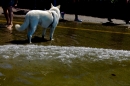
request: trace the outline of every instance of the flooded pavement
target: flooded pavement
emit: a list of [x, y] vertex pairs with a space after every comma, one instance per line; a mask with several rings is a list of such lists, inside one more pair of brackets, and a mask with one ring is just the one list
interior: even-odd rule
[[[32, 39], [32, 44], [28, 44], [26, 37], [27, 31], [19, 32], [14, 29], [12, 33], [11, 33], [4, 28], [0, 28], [0, 85], [3, 86], [105, 86], [103, 85], [110, 86], [129, 86], [130, 84], [130, 56], [130, 44], [129, 46], [130, 38], [130, 31], [125, 26], [111, 25], [107, 25], [88, 23], [81, 23], [66, 21], [60, 21], [60, 22], [54, 33], [54, 41], [49, 41], [49, 28], [46, 35], [46, 40], [41, 39], [42, 28], [39, 25]], [[20, 24], [23, 22], [23, 18], [14, 18], [14, 24], [18, 23]], [[4, 24], [5, 22], [3, 17], [1, 17], [0, 24]]]
[[[46, 40], [42, 40], [41, 36], [42, 34], [42, 29], [39, 25], [37, 28], [38, 28], [34, 34], [32, 38], [32, 42], [33, 44], [44, 45], [44, 46], [46, 45], [63, 46], [76, 46], [83, 47], [81, 46], [87, 47], [111, 49], [126, 50], [130, 50], [130, 44], [129, 46], [130, 38], [130, 29], [129, 29], [125, 26], [120, 26], [112, 24], [108, 25], [97, 24], [89, 23], [80, 23], [68, 21], [61, 21], [58, 25], [54, 33], [54, 41], [49, 41], [49, 29], [47, 30], [46, 37], [45, 35]], [[10, 33], [6, 28], [1, 28], [0, 31], [1, 35], [0, 33], [1, 40], [0, 38], [0, 45], [9, 44], [28, 44], [27, 39], [27, 30], [20, 32], [19, 32], [14, 29], [13, 30], [11, 34]], [[23, 21], [23, 18], [15, 18], [14, 20], [14, 24], [19, 23], [20, 25]], [[4, 24], [4, 20], [5, 19], [1, 20], [1, 23]]]
[[84, 47], [71, 47], [51, 46], [31, 45], [3, 45], [5, 46], [0, 46], [0, 84], [3, 86], [41, 86], [45, 85], [54, 86], [84, 86], [102, 86], [106, 85], [108, 86], [112, 85], [117, 86], [129, 86], [130, 84], [130, 73], [130, 67], [129, 69], [130, 61], [130, 51], [116, 50], [107, 49], [103, 49]]

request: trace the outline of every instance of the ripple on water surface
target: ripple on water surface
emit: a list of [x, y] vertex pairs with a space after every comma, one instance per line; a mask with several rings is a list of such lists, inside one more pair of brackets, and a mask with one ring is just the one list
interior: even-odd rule
[[70, 47], [52, 46], [30, 45], [29, 45], [4, 45], [0, 47], [0, 85], [5, 86], [9, 85], [12, 86], [26, 86], [30, 85], [37, 86], [40, 82], [39, 86], [43, 86], [47, 85], [52, 86], [57, 86], [57, 84], [60, 86], [105, 86], [106, 84], [110, 86], [121, 86], [125, 85], [129, 86], [130, 84], [129, 82], [130, 78], [128, 77], [130, 72], [129, 64], [130, 58], [130, 51], [122, 50], [103, 49], [101, 48], [80, 47], [76, 47], [72, 46]]
[[49, 46], [33, 45], [2, 45], [4, 46], [0, 46], [0, 58], [7, 58], [5, 59], [11, 58], [15, 58], [13, 59], [18, 58], [31, 60], [40, 59], [59, 59], [63, 61], [65, 61], [69, 59], [75, 59], [77, 58], [81, 60], [91, 61], [108, 60], [118, 60], [116, 61], [129, 60], [130, 58], [130, 51], [122, 50], [118, 50], [106, 49], [98, 48], [82, 47], [75, 47], [73, 46], [69, 47], [53, 46]]

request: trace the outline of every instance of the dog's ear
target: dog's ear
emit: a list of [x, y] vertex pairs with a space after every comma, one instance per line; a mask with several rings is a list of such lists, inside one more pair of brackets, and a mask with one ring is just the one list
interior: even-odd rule
[[52, 3], [51, 4], [51, 8], [54, 7]]
[[59, 5], [56, 7], [60, 9], [60, 5]]

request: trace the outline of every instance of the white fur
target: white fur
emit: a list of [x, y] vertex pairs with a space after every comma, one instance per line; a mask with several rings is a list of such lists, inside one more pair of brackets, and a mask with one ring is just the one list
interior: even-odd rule
[[44, 38], [46, 31], [47, 28], [50, 27], [50, 40], [54, 39], [53, 38], [53, 34], [56, 27], [59, 22], [60, 16], [60, 9], [59, 11], [60, 5], [56, 7], [54, 7], [51, 3], [51, 7], [50, 10], [43, 11], [41, 10], [32, 10], [30, 11], [26, 14], [24, 22], [21, 26], [18, 24], [15, 25], [16, 30], [21, 31], [26, 30], [24, 29], [28, 28], [28, 31], [27, 36], [30, 43], [31, 43], [31, 38], [36, 29], [38, 24], [42, 26], [44, 28], [42, 36]]

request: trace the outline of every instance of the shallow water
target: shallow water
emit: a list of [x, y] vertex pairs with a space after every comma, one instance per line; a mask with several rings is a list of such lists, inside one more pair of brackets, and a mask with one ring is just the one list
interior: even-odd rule
[[74, 46], [69, 47], [53, 46], [32, 45], [31, 45], [2, 45], [4, 46], [0, 46], [0, 85], [3, 86], [46, 86], [44, 85], [51, 86], [105, 86], [103, 85], [110, 86], [130, 86], [130, 66], [129, 68], [130, 62], [130, 51], [120, 50], [104, 49], [100, 48], [80, 47], [72, 47]]
[[[119, 26], [104, 26], [100, 24], [83, 23], [79, 23], [73, 22], [65, 21], [59, 23], [54, 34], [54, 41], [42, 40], [41, 37], [42, 28], [38, 26], [37, 32], [33, 35], [32, 41], [33, 45], [28, 43], [26, 39], [27, 31], [19, 32], [14, 29], [12, 33], [8, 32], [6, 28], [0, 28], [0, 86], [130, 86], [130, 48], [130, 30], [125, 27]], [[24, 18], [14, 18], [14, 23], [22, 23]], [[49, 29], [46, 35], [46, 39], [49, 39]], [[2, 16], [1, 18], [0, 24], [5, 22]]]

